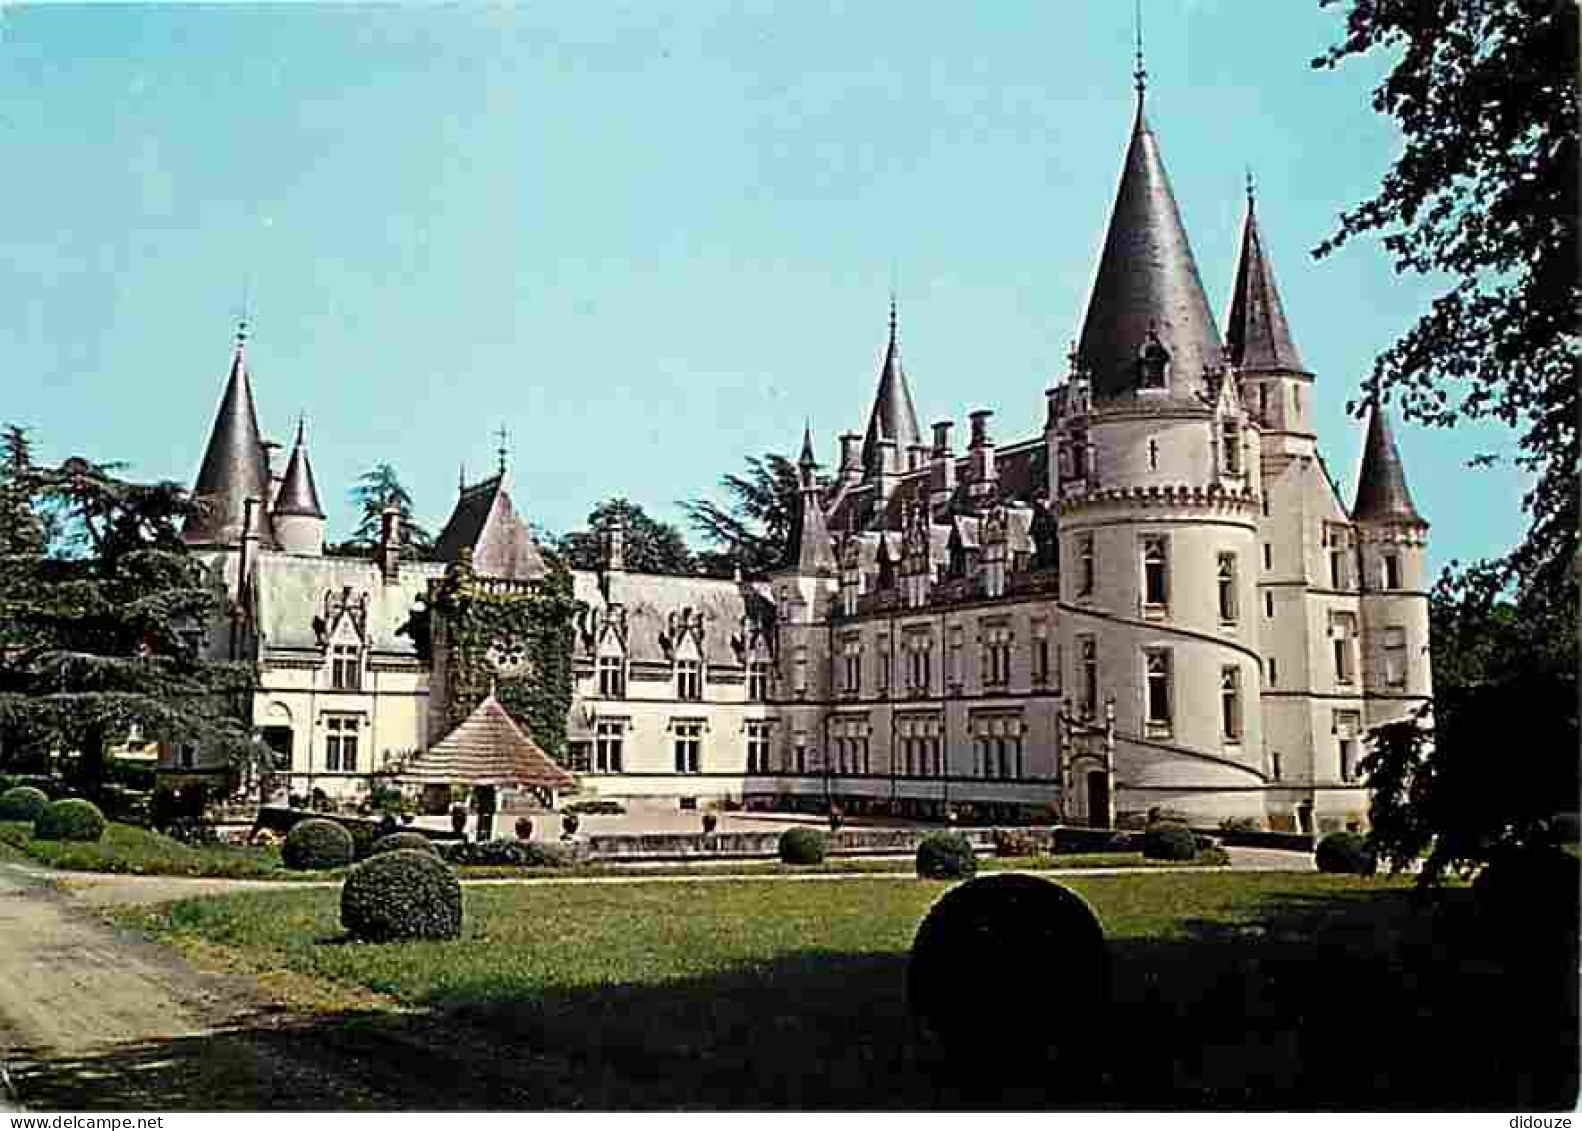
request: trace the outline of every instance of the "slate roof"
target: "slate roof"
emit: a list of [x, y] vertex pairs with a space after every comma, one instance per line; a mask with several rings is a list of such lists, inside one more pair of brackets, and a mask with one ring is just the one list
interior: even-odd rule
[[277, 552], [260, 553], [250, 574], [254, 613], [262, 651], [316, 651], [320, 646], [313, 619], [325, 616], [326, 597], [337, 599], [349, 589], [354, 599], [366, 593], [368, 601], [363, 640], [373, 655], [418, 661], [413, 638], [398, 631], [407, 623], [418, 600], [426, 594], [429, 581], [443, 578], [445, 567], [438, 563], [402, 562], [397, 580], [386, 584], [376, 563], [366, 559], [295, 556]]
[[893, 440], [903, 461], [910, 446], [921, 443], [921, 436], [913, 403], [902, 364], [898, 343], [896, 310], [893, 300], [891, 306], [889, 339], [862, 448], [862, 466], [873, 469], [877, 455], [877, 446], [882, 439]]
[[194, 547], [237, 545], [242, 540], [246, 499], [260, 499], [256, 520], [262, 547], [275, 545], [267, 508], [272, 483], [257, 418], [245, 356], [245, 325], [239, 330], [226, 385], [192, 493], [203, 508], [186, 519], [181, 537]]
[[[1196, 395], [1205, 366], [1216, 368], [1224, 364], [1221, 343], [1155, 137], [1140, 99], [1115, 201], [1079, 343], [1079, 358], [1090, 374], [1094, 401], [1132, 399], [1138, 407], [1202, 407]], [[1139, 353], [1153, 329], [1171, 356], [1165, 394], [1137, 395]]]
[[293, 450], [274, 502], [273, 511], [275, 515], [307, 516], [321, 519], [325, 517], [321, 507], [314, 477], [305, 444], [304, 423], [299, 421]]
[[575, 777], [555, 763], [516, 723], [491, 692], [455, 729], [427, 750], [420, 753], [401, 770], [397, 777], [407, 782], [503, 786], [530, 786], [565, 790], [575, 785]]
[[1404, 467], [1390, 426], [1387, 409], [1376, 403], [1370, 415], [1352, 517], [1355, 522], [1402, 522], [1415, 525], [1428, 525], [1416, 510], [1405, 480]]
[[799, 492], [792, 527], [792, 537], [788, 545], [783, 568], [804, 575], [818, 576], [833, 575], [837, 567], [832, 542], [817, 488], [813, 487]]
[[[930, 482], [931, 470], [926, 466], [898, 476], [894, 491], [881, 511], [874, 482], [869, 481], [836, 492], [826, 510], [826, 528], [837, 538], [849, 529], [867, 530], [879, 527], [894, 530], [903, 529], [907, 516]], [[997, 477], [996, 498], [1002, 501], [1029, 502], [1047, 489], [1047, 450], [1041, 437], [996, 449], [995, 462]], [[969, 456], [956, 457], [955, 486], [948, 500], [931, 497], [930, 504], [936, 515], [943, 509], [948, 513], [964, 513], [974, 507], [966, 474], [970, 465]]]
[[1249, 190], [1248, 205], [1244, 221], [1239, 259], [1226, 328], [1226, 340], [1233, 364], [1242, 370], [1307, 372], [1293, 340], [1276, 283], [1271, 261], [1264, 247], [1253, 198]]
[[[744, 658], [732, 642], [747, 644], [742, 621], [767, 623], [774, 616], [768, 587], [761, 583], [710, 578], [620, 571], [600, 576], [597, 571], [573, 570], [573, 596], [603, 617], [607, 617], [613, 604], [623, 607], [626, 616], [628, 660], [664, 665], [672, 662], [660, 639], [670, 630], [670, 616], [688, 608], [701, 617], [704, 628], [702, 651], [704, 662], [717, 666], [738, 666]], [[578, 638], [577, 654], [587, 655], [585, 640]]]
[[548, 574], [547, 567], [526, 523], [516, 511], [501, 474], [462, 490], [454, 510], [436, 541], [436, 556], [441, 562], [454, 563], [470, 548], [472, 568], [481, 576], [519, 580], [537, 580]]

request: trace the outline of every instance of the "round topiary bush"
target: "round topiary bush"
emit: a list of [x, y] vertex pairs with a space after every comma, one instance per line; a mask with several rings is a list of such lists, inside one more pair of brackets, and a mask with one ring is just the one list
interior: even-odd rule
[[375, 840], [369, 848], [368, 855], [371, 856], [393, 851], [408, 850], [427, 852], [437, 856], [438, 852], [432, 841], [421, 833], [409, 832], [397, 832], [382, 836]]
[[1320, 839], [1315, 852], [1315, 862], [1319, 872], [1342, 874], [1371, 875], [1376, 872], [1376, 857], [1362, 834], [1344, 831], [1331, 833]]
[[0, 793], [0, 821], [17, 822], [33, 822], [49, 803], [48, 795], [36, 788], [27, 786], [18, 786]]
[[290, 829], [281, 847], [282, 862], [289, 869], [303, 871], [327, 870], [342, 867], [351, 863], [354, 857], [354, 841], [348, 830], [336, 821], [320, 818], [310, 818], [299, 822]]
[[[906, 978], [908, 1005], [920, 1035], [944, 1054], [943, 1069], [983, 1085], [1046, 1064], [1052, 1055], [1068, 1065], [1103, 1024], [1110, 994], [1109, 958], [1101, 925], [1088, 905], [1070, 890], [1043, 879], [1021, 874], [997, 874], [972, 880], [948, 891], [926, 914], [912, 945]], [[1061, 1018], [1061, 1022], [1020, 1026], [1015, 1041], [986, 1039], [1009, 1002], [1021, 1018]], [[1067, 977], [1049, 978], [1050, 969], [1065, 970]]]
[[375, 943], [411, 939], [454, 939], [460, 936], [463, 905], [462, 889], [454, 871], [433, 853], [408, 849], [377, 853], [351, 870], [343, 884], [341, 896], [341, 923], [352, 936]]
[[36, 815], [33, 834], [36, 839], [90, 842], [98, 841], [105, 831], [106, 821], [98, 807], [83, 799], [67, 799], [49, 803]]
[[1185, 825], [1173, 823], [1155, 823], [1145, 830], [1143, 841], [1143, 856], [1148, 859], [1172, 861], [1192, 861], [1196, 856], [1198, 848], [1195, 836]]
[[977, 866], [972, 846], [964, 836], [958, 833], [934, 832], [922, 838], [916, 851], [916, 873], [921, 878], [939, 880], [968, 879], [975, 875]]
[[786, 830], [779, 839], [778, 846], [780, 860], [786, 864], [800, 866], [816, 866], [824, 861], [828, 853], [829, 839], [821, 830], [804, 827], [796, 827]]

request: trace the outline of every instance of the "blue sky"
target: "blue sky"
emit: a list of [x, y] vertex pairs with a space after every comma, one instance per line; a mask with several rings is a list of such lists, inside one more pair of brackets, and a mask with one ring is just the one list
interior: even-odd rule
[[[493, 467], [496, 428], [508, 428], [517, 505], [550, 530], [574, 529], [599, 499], [624, 494], [664, 519], [756, 452], [794, 451], [806, 416], [829, 463], [838, 431], [861, 430], [882, 354], [889, 289], [899, 290], [903, 355], [923, 423], [991, 406], [1000, 442], [1032, 436], [1083, 312], [1133, 113], [1130, 4], [1041, 0], [965, 5], [614, 1], [483, 6], [0, 7], [0, 161], [7, 170], [0, 224], [1, 419], [34, 426], [43, 456], [126, 460], [138, 477], [192, 480], [221, 390], [237, 313], [249, 294], [255, 391], [266, 436], [286, 442], [301, 410], [333, 537], [351, 526], [346, 490], [374, 462], [393, 462], [433, 527], [449, 513], [460, 463], [477, 479]], [[1214, 309], [1226, 308], [1249, 164], [1257, 173], [1260, 217], [1299, 346], [1318, 375], [1320, 444], [1349, 493], [1362, 431], [1343, 411], [1375, 357], [1425, 308], [1432, 292], [1422, 280], [1396, 276], [1371, 242], [1317, 264], [1308, 256], [1343, 208], [1368, 196], [1400, 147], [1391, 125], [1367, 105], [1385, 60], [1314, 72], [1307, 62], [1340, 34], [1342, 13], [1302, 0], [1152, 0], [1146, 14], [1150, 112]], [[1473, 453], [1512, 447], [1500, 429], [1433, 431], [1397, 425], [1414, 495], [1433, 525], [1432, 564], [1498, 553], [1519, 539], [1521, 481], [1513, 469], [1466, 470]]]

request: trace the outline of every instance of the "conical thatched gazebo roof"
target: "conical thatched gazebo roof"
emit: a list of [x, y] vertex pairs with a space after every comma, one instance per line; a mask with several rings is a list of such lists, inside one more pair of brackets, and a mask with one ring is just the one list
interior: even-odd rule
[[565, 791], [576, 783], [574, 777], [551, 759], [513, 720], [491, 692], [459, 725], [439, 742], [416, 756], [397, 776], [404, 781], [427, 784], [454, 784], [474, 786], [526, 786]]

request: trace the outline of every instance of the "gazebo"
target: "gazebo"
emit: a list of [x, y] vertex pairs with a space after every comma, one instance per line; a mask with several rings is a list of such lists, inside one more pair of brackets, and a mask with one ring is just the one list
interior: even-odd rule
[[435, 745], [415, 756], [398, 774], [399, 780], [431, 787], [466, 785], [479, 790], [479, 839], [490, 835], [494, 810], [494, 791], [501, 786], [515, 787], [524, 786], [543, 792], [552, 808], [555, 792], [574, 788], [576, 778], [553, 760], [514, 721], [492, 692], [458, 725]]

